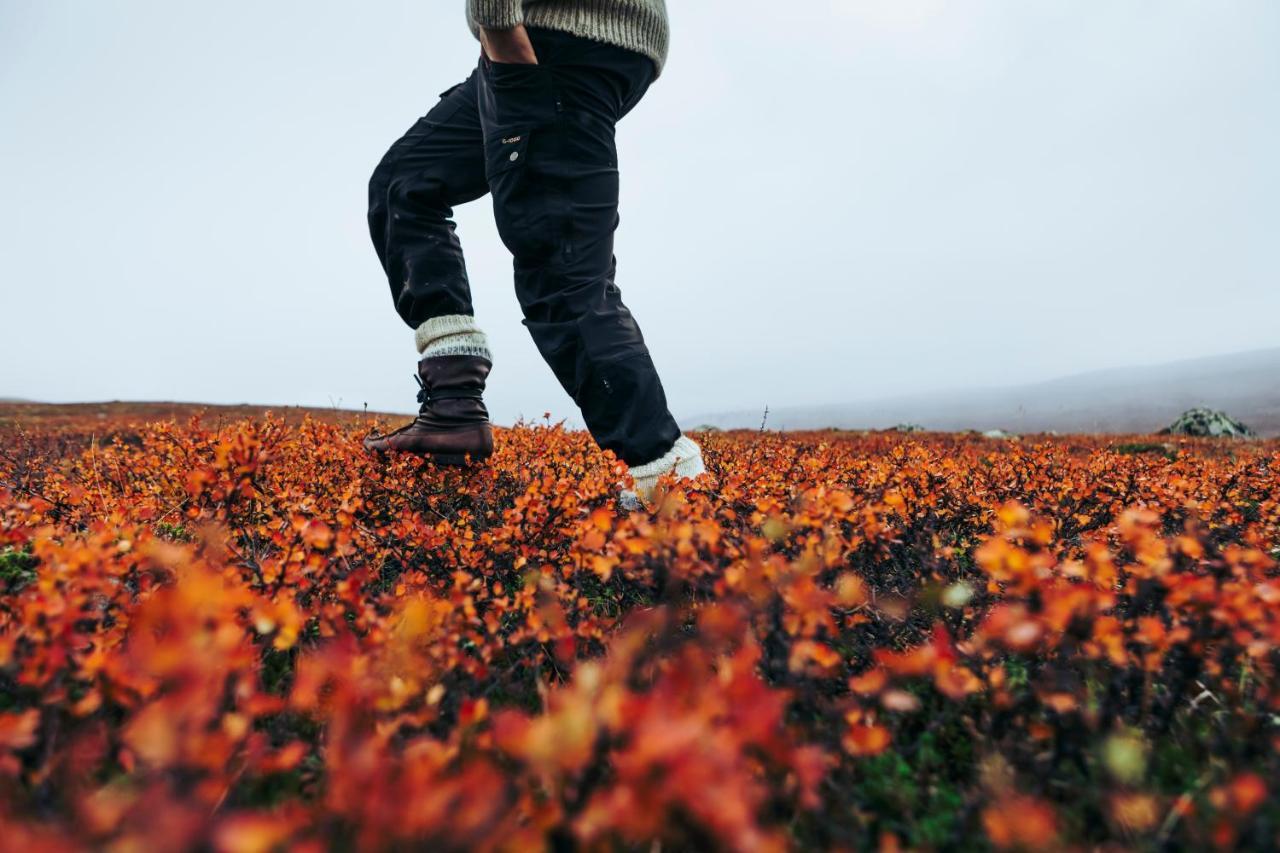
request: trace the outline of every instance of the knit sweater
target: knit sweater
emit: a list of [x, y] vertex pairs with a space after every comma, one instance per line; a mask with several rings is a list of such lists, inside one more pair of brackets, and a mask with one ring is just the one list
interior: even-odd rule
[[655, 63], [659, 75], [666, 60], [668, 45], [668, 22], [664, 0], [467, 0], [468, 23], [478, 38], [480, 26], [489, 29], [509, 29], [520, 24], [562, 31], [585, 38], [614, 45], [649, 56]]

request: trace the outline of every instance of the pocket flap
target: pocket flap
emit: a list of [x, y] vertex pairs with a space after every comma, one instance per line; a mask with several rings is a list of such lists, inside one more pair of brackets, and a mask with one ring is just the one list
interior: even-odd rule
[[522, 166], [527, 158], [531, 131], [526, 128], [506, 129], [490, 138], [486, 147], [487, 172], [491, 176]]

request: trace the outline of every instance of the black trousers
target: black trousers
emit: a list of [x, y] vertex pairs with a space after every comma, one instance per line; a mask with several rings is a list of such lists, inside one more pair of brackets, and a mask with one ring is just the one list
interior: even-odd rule
[[530, 29], [538, 65], [495, 63], [483, 58], [469, 78], [441, 95], [440, 101], [389, 150], [371, 177], [368, 216], [373, 241], [385, 270], [398, 314], [412, 328], [435, 316], [473, 313], [464, 258], [451, 216], [453, 207], [491, 193], [498, 233], [514, 257], [515, 289], [529, 332], [543, 357], [581, 410], [586, 425], [599, 445], [633, 466], [665, 454], [680, 435], [644, 339], [615, 282], [613, 238], [618, 222], [619, 181], [614, 133], [616, 123], [640, 100], [655, 74], [652, 61], [639, 54], [555, 31]]

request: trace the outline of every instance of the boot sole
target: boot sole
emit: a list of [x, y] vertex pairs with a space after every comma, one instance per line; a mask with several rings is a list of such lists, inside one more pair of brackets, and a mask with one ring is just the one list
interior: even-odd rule
[[476, 453], [472, 452], [458, 453], [407, 450], [409, 448], [371, 446], [365, 443], [365, 450], [377, 456], [387, 456], [391, 453], [405, 453], [409, 456], [415, 456], [438, 465], [460, 466], [473, 465], [484, 461], [494, 454], [492, 450], [487, 453]]
[[486, 460], [489, 455], [479, 456], [471, 454], [469, 459], [467, 454], [433, 453], [420, 454], [425, 459], [439, 465], [458, 467], [464, 467], [470, 464], [477, 464]]
[[365, 450], [379, 456], [385, 456], [391, 454], [402, 454], [413, 455], [441, 466], [464, 467], [470, 464], [477, 464], [485, 461], [492, 454], [437, 452], [425, 452], [381, 446], [370, 446], [365, 444]]

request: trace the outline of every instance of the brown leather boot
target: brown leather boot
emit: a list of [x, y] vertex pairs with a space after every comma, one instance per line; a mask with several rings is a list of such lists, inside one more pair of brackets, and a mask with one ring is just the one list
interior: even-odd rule
[[469, 459], [474, 462], [487, 458], [493, 452], [493, 436], [482, 394], [492, 363], [486, 358], [468, 355], [433, 356], [419, 361], [418, 374], [420, 413], [410, 424], [385, 435], [372, 435], [364, 440], [364, 447], [375, 452], [400, 451], [428, 457], [437, 464], [462, 465]]

